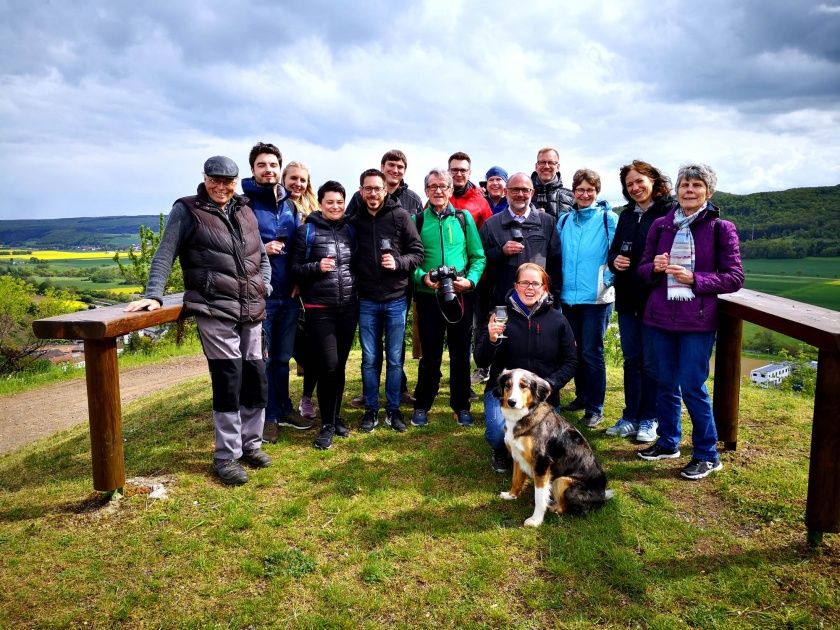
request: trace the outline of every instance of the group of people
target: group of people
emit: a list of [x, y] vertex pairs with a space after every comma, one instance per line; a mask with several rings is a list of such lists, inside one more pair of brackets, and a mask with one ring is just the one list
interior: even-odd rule
[[[488, 382], [484, 396], [485, 436], [492, 449], [492, 469], [502, 473], [512, 464], [504, 445], [504, 421], [492, 388], [502, 369], [525, 368], [552, 384], [551, 403], [560, 408], [560, 390], [574, 378], [576, 398], [562, 409], [583, 412], [582, 423], [592, 428], [602, 423], [606, 383], [604, 337], [613, 308], [617, 310], [624, 364], [625, 410], [607, 433], [651, 444], [638, 455], [649, 460], [679, 457], [681, 399], [692, 417], [693, 456], [681, 475], [697, 480], [720, 468], [715, 427], [705, 383], [717, 324], [717, 294], [735, 291], [744, 283], [736, 230], [709, 201], [717, 185], [714, 171], [702, 164], [685, 165], [678, 171], [675, 198], [668, 178], [648, 163], [636, 160], [619, 171], [627, 204], [618, 217], [599, 195], [602, 180], [590, 169], [575, 172], [570, 190], [562, 185], [557, 149], [539, 149], [533, 174], [509, 173], [497, 165], [488, 170], [481, 187], [470, 181], [472, 159], [464, 152], [453, 153], [446, 168], [432, 168], [424, 177], [425, 202], [403, 181], [408, 159], [399, 149], [384, 153], [379, 169], [365, 169], [348, 204], [342, 184], [327, 180], [314, 193], [308, 169], [297, 161], [284, 166], [281, 152], [273, 144], [257, 143], [249, 153], [251, 176], [242, 180], [242, 196], [236, 193], [240, 169], [224, 155], [208, 158], [196, 195], [176, 200], [152, 263], [144, 297], [129, 304], [125, 310], [158, 309], [176, 256], [184, 270], [184, 312], [194, 315], [211, 375], [215, 433], [214, 472], [224, 484], [239, 485], [249, 480], [243, 465], [260, 468], [272, 464], [261, 443], [276, 440], [279, 426], [309, 429], [320, 412], [321, 427], [313, 446], [324, 450], [351, 432], [341, 414], [347, 362], [357, 329], [362, 352], [362, 419], [358, 430], [371, 433], [380, 422], [401, 433], [408, 427], [399, 405], [412, 403], [411, 426], [425, 426], [439, 389], [444, 348], [449, 352], [449, 405], [458, 424], [472, 426], [471, 353], [477, 367], [472, 380]], [[413, 396], [408, 393], [404, 368], [407, 313], [413, 308], [419, 367]], [[289, 391], [291, 357], [303, 371], [303, 395], [295, 415]], [[384, 409], [380, 409], [380, 379], [385, 364]], [[311, 401], [317, 390], [318, 413]]]

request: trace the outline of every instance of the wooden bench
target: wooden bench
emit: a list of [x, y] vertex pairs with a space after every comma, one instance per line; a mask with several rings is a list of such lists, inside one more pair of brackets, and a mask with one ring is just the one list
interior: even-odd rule
[[[715, 365], [714, 411], [720, 439], [730, 451], [737, 447], [739, 409], [741, 349], [743, 321], [749, 321], [803, 341], [819, 349], [819, 357], [813, 423], [806, 517], [809, 541], [814, 545], [820, 541], [824, 532], [840, 533], [840, 313], [782, 298], [742, 289], [736, 293], [722, 296]], [[34, 321], [33, 328], [38, 338], [84, 339], [94, 489], [109, 492], [123, 488], [125, 479], [116, 337], [147, 327], [175, 321], [182, 315], [182, 294], [166, 297], [163, 308], [152, 312], [125, 313], [120, 305]]]
[[744, 320], [800, 340], [819, 349], [811, 444], [808, 489], [805, 520], [810, 544], [819, 544], [824, 532], [840, 533], [840, 313], [831, 310], [749, 290], [743, 289], [735, 293], [721, 296], [720, 317], [716, 347], [715, 364], [714, 412], [719, 438], [728, 450], [736, 450], [738, 428], [742, 337]]
[[176, 321], [181, 317], [183, 293], [165, 297], [163, 307], [154, 311], [125, 312], [123, 305], [88, 310], [34, 321], [33, 328], [36, 337], [48, 339], [83, 339], [84, 345], [94, 490], [107, 492], [122, 489], [125, 483], [125, 474], [118, 362], [116, 341], [120, 336], [149, 327]]

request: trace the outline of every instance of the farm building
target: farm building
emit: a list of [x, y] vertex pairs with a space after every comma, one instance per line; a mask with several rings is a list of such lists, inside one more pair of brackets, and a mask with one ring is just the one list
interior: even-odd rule
[[771, 385], [778, 386], [786, 378], [791, 375], [791, 364], [788, 362], [774, 363], [763, 366], [751, 371], [750, 377], [752, 382], [763, 387], [767, 387]]

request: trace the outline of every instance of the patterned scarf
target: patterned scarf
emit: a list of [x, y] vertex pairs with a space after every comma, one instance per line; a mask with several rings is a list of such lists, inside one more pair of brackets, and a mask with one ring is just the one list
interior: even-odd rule
[[[677, 208], [674, 219], [674, 224], [678, 229], [674, 239], [670, 253], [669, 264], [682, 266], [689, 270], [694, 272], [695, 260], [695, 246], [690, 226], [705, 208], [705, 206], [689, 216], [685, 215], [682, 208]], [[679, 282], [674, 276], [669, 274], [667, 278], [667, 300], [689, 301], [695, 297], [690, 285]]]

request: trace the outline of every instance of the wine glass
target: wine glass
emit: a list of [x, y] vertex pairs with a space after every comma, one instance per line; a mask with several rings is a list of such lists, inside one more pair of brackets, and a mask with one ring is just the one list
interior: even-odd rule
[[286, 244], [287, 240], [290, 235], [288, 227], [283, 227], [277, 229], [275, 240], [281, 243], [282, 247], [279, 253], [281, 255], [286, 255]]
[[[502, 306], [495, 306], [493, 312], [494, 317], [496, 322], [504, 324], [508, 321], [508, 311], [506, 306], [500, 305]], [[498, 334], [498, 338], [508, 338], [502, 333]]]
[[337, 257], [337, 250], [336, 245], [332, 243], [325, 244], [325, 258], [333, 260], [333, 271], [336, 267], [335, 265], [335, 261]]

